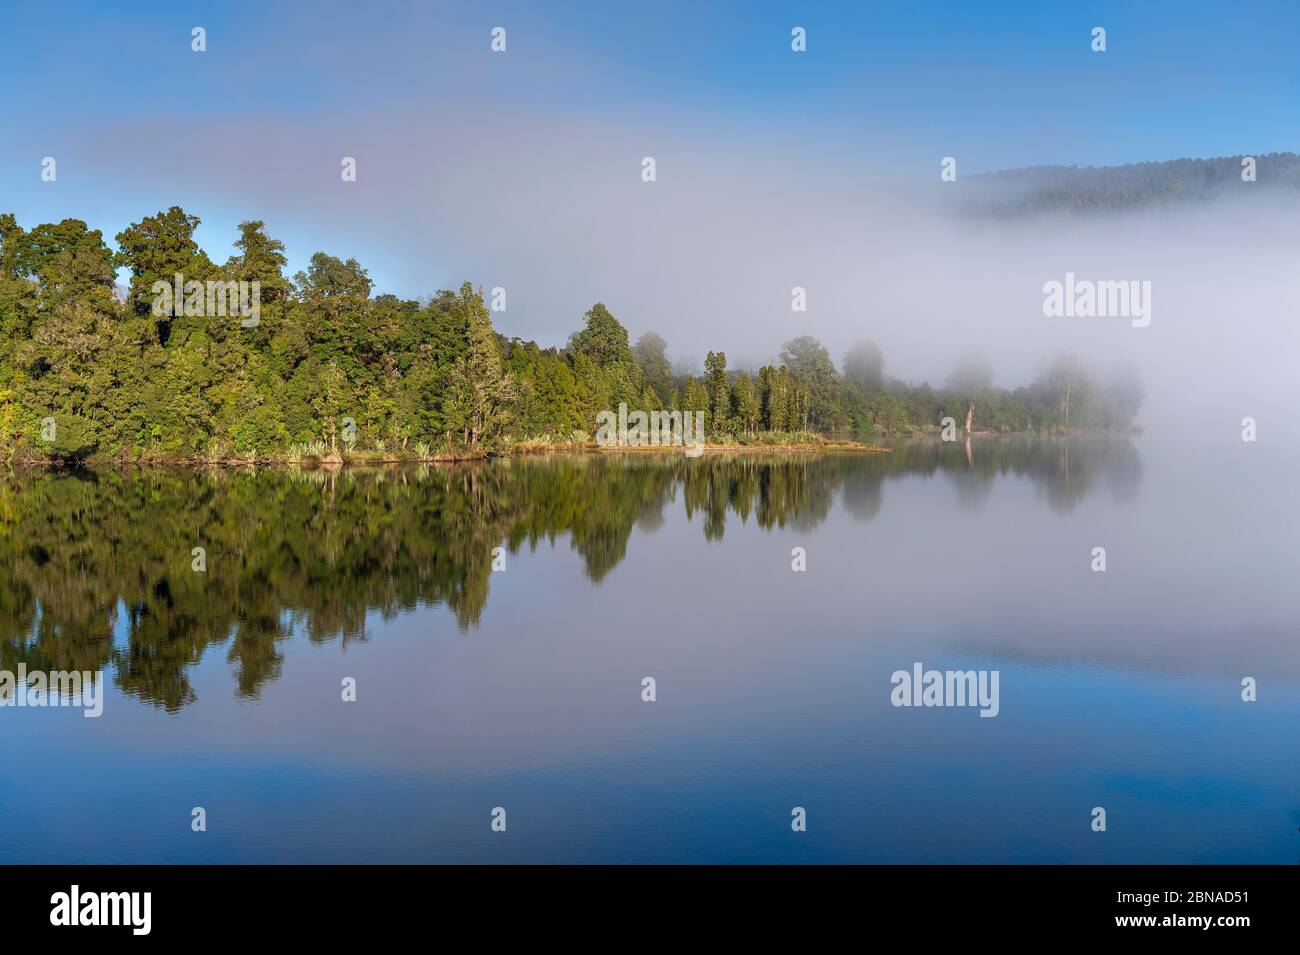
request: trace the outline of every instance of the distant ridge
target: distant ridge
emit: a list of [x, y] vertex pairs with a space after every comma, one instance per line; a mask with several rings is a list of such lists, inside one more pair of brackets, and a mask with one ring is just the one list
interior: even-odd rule
[[978, 185], [962, 204], [971, 212], [1014, 218], [1042, 214], [1085, 214], [1114, 212], [1215, 199], [1229, 194], [1246, 195], [1252, 191], [1281, 189], [1300, 194], [1300, 155], [1291, 151], [1255, 156], [1255, 182], [1242, 182], [1243, 155], [1204, 159], [1181, 159], [1101, 167], [1049, 165], [971, 175], [967, 180]]

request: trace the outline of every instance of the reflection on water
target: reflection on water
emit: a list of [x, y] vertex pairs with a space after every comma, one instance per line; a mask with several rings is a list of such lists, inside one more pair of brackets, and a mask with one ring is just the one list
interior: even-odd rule
[[[1296, 453], [1282, 445], [1248, 444], [1195, 447], [1155, 440], [1007, 438], [901, 443], [892, 454], [813, 456], [609, 456], [526, 458], [469, 466], [334, 472], [143, 471], [10, 475], [0, 481], [0, 670], [106, 670], [103, 717], [89, 720], [68, 709], [0, 709], [0, 751], [24, 771], [0, 773], [0, 862], [1276, 862], [1300, 861], [1300, 661], [1297, 517], [1286, 502]], [[924, 667], [999, 671], [1000, 707], [995, 719], [966, 708], [897, 708], [890, 704], [891, 673]], [[489, 830], [493, 806], [509, 808], [509, 834]], [[207, 808], [209, 831], [190, 832], [191, 807]], [[791, 806], [807, 808], [808, 831], [790, 832]], [[1108, 832], [1090, 830], [1092, 807], [1107, 809]], [[1242, 678], [1258, 681], [1257, 702], [1241, 701]], [[657, 679], [657, 701], [641, 702], [643, 677]], [[1108, 551], [1105, 573], [1090, 569], [1096, 546]], [[206, 572], [192, 570], [194, 547], [206, 549]], [[344, 703], [339, 687], [352, 678], [358, 697]], [[805, 552], [806, 572], [792, 571], [794, 548]]]
[[[225, 644], [241, 696], [253, 697], [281, 672], [280, 644], [298, 629], [314, 642], [365, 640], [367, 615], [376, 610], [386, 618], [422, 605], [446, 604], [464, 629], [475, 626], [489, 597], [493, 547], [504, 545], [511, 554], [565, 536], [582, 557], [588, 578], [598, 583], [625, 558], [633, 528], [652, 534], [664, 522], [665, 508], [683, 507], [687, 516], [701, 515], [705, 540], [721, 540], [730, 514], [760, 526], [811, 530], [825, 520], [838, 493], [855, 521], [870, 521], [879, 512], [885, 483], [903, 476], [941, 474], [952, 481], [962, 508], [979, 509], [999, 474], [1030, 478], [1053, 510], [1066, 511], [1098, 488], [1119, 498], [1132, 495], [1142, 477], [1139, 455], [1130, 440], [1004, 438], [961, 444], [917, 440], [880, 455], [743, 455], [526, 458], [483, 465], [381, 470], [228, 472], [167, 470], [10, 475], [0, 490], [3, 535], [0, 539], [0, 668], [50, 671], [112, 668], [117, 686], [131, 695], [174, 711], [195, 697], [186, 672], [211, 644]], [[194, 547], [205, 548], [206, 572], [192, 570]], [[120, 621], [126, 641], [113, 642]]]

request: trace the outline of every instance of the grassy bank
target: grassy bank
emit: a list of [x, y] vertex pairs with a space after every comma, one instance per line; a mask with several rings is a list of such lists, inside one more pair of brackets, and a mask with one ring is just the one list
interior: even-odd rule
[[[8, 463], [34, 467], [82, 464], [114, 466], [157, 465], [212, 467], [273, 466], [325, 467], [466, 462], [501, 457], [557, 453], [594, 454], [686, 454], [692, 449], [679, 445], [631, 446], [603, 446], [585, 435], [566, 439], [544, 436], [524, 439], [507, 439], [492, 445], [478, 445], [467, 448], [434, 448], [421, 443], [402, 448], [363, 448], [338, 445], [332, 449], [322, 443], [301, 444], [269, 454], [223, 453], [224, 449], [183, 458], [172, 455], [90, 455], [74, 458], [41, 455], [36, 448], [28, 447], [7, 456]], [[727, 436], [703, 444], [700, 453], [818, 453], [822, 452], [885, 453], [891, 449], [854, 441], [831, 439], [809, 432], [765, 432]]]

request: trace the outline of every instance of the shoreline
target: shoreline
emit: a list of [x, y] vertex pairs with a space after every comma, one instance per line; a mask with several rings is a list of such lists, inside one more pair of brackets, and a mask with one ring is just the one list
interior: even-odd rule
[[10, 466], [38, 469], [53, 469], [141, 467], [168, 467], [206, 469], [265, 468], [295, 468], [332, 471], [358, 467], [447, 464], [461, 464], [551, 455], [582, 456], [629, 455], [675, 455], [686, 457], [726, 454], [828, 454], [832, 453], [869, 454], [891, 453], [891, 448], [845, 442], [828, 444], [788, 445], [704, 445], [698, 455], [688, 455], [684, 446], [615, 447], [605, 448], [594, 445], [569, 446], [555, 445], [518, 447], [507, 451], [436, 455], [427, 458], [359, 455], [345, 455], [340, 458], [228, 458], [224, 459], [170, 458], [144, 459], [90, 457], [82, 460], [22, 459], [9, 462]]
[[[427, 457], [401, 456], [366, 451], [297, 458], [287, 456], [218, 458], [142, 458], [90, 456], [84, 459], [12, 458], [5, 462], [8, 466], [41, 469], [152, 467], [177, 467], [203, 469], [268, 468], [294, 468], [331, 471], [354, 467], [447, 464], [463, 464], [484, 461], [547, 455], [679, 455], [685, 457], [770, 454], [885, 454], [894, 452], [894, 448], [847, 440], [825, 439], [814, 441], [774, 444], [706, 443], [694, 454], [687, 454], [688, 448], [680, 445], [602, 446], [595, 443], [520, 441], [505, 449], [438, 453]], [[1038, 438], [1055, 439], [1108, 435], [1135, 435], [1141, 431], [1012, 432], [974, 431], [950, 443], [961, 447], [972, 438]], [[937, 432], [890, 434], [889, 438], [907, 441], [937, 437]]]
[[[677, 455], [688, 457], [727, 455], [826, 455], [833, 452], [854, 455], [885, 455], [895, 448], [846, 440], [827, 439], [779, 444], [704, 444], [695, 455], [687, 455], [688, 448], [671, 444], [603, 447], [594, 442], [515, 442], [508, 450], [436, 453], [427, 457], [401, 456], [369, 451], [338, 453], [324, 457], [292, 457], [285, 455], [262, 457], [129, 457], [92, 456], [76, 460], [62, 460], [45, 457], [13, 457], [4, 463], [12, 468], [48, 469], [103, 468], [189, 468], [202, 469], [267, 468], [294, 468], [329, 471], [374, 466], [457, 464], [545, 455]], [[970, 438], [1075, 438], [1141, 434], [1139, 430], [1113, 431], [976, 431], [950, 442], [961, 448]], [[934, 430], [923, 433], [887, 435], [892, 439], [911, 440], [937, 437]]]
[[[827, 442], [822, 443], [758, 445], [705, 444], [699, 448], [700, 455], [734, 453], [742, 454], [769, 453], [891, 453], [893, 448], [849, 442]], [[588, 453], [619, 455], [624, 454], [664, 453], [671, 454], [676, 453], [690, 457], [685, 446], [615, 446], [582, 449]]]

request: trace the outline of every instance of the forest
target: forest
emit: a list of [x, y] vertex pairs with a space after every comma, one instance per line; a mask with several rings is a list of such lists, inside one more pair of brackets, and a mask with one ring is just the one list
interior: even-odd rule
[[[1051, 359], [1035, 381], [1012, 390], [994, 386], [992, 365], [981, 355], [961, 356], [941, 387], [889, 378], [880, 348], [864, 338], [836, 362], [822, 343], [808, 335], [786, 342], [778, 359], [757, 369], [730, 368], [724, 351], [709, 351], [699, 376], [673, 368], [664, 338], [647, 329], [635, 340], [602, 302], [590, 306], [571, 338], [560, 347], [505, 337], [494, 330], [485, 297], [468, 282], [420, 301], [376, 293], [363, 265], [316, 251], [306, 270], [289, 278], [284, 246], [257, 219], [241, 223], [233, 257], [214, 263], [193, 238], [200, 218], [174, 206], [124, 228], [111, 249], [100, 232], [75, 219], [23, 228], [12, 214], [0, 215], [0, 453], [7, 461], [60, 462], [88, 460], [201, 462], [419, 460], [480, 456], [529, 447], [586, 445], [602, 409], [704, 411], [709, 444], [810, 444], [825, 436], [872, 442], [893, 434], [938, 431], [945, 416], [963, 426], [972, 403], [974, 430], [1001, 433], [1129, 429], [1142, 402], [1142, 382], [1134, 368], [1118, 366], [1100, 375], [1066, 353]], [[258, 283], [261, 308], [256, 323], [179, 306], [159, 315], [155, 282], [170, 287], [176, 276], [198, 283]], [[118, 269], [129, 272], [129, 287], [115, 284]]]
[[967, 180], [976, 187], [962, 201], [967, 211], [974, 216], [1019, 219], [1042, 215], [1066, 215], [1120, 214], [1146, 208], [1210, 201], [1226, 196], [1300, 196], [1300, 154], [1283, 152], [1248, 156], [1189, 158], [1101, 167], [1041, 166], [973, 175]]

